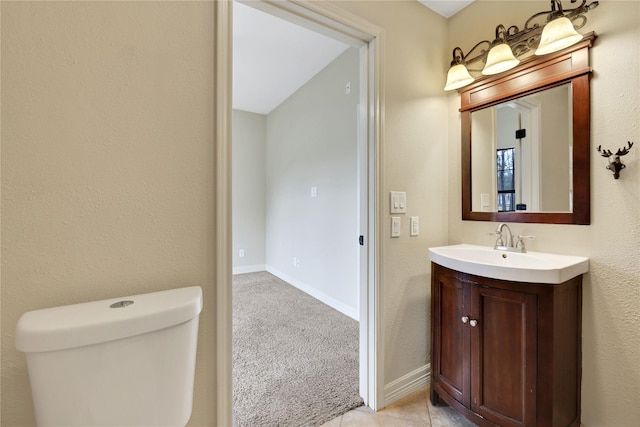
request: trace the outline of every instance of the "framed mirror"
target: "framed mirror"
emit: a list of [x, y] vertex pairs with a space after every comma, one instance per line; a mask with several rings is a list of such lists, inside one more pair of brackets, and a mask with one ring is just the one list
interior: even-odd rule
[[589, 80], [591, 72], [588, 51], [596, 36], [590, 32], [581, 42], [562, 51], [541, 57], [531, 57], [509, 72], [489, 78], [484, 78], [459, 90], [461, 97], [462, 149], [462, 220], [571, 224], [590, 224], [590, 95]]

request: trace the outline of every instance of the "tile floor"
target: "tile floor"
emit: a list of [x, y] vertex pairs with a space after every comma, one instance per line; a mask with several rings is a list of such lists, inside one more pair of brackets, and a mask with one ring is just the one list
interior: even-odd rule
[[320, 427], [429, 427], [473, 427], [477, 426], [467, 420], [448, 406], [434, 407], [428, 398], [428, 387], [412, 394], [377, 412], [365, 407], [355, 409], [325, 424]]

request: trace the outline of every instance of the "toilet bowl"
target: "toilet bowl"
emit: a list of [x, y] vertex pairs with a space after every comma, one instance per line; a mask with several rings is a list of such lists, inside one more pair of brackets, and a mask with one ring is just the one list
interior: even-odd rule
[[16, 348], [25, 353], [38, 426], [89, 426], [184, 426], [191, 417], [199, 315], [202, 308], [202, 291], [200, 287], [187, 287], [114, 299], [51, 308], [24, 313], [18, 321], [16, 329]]

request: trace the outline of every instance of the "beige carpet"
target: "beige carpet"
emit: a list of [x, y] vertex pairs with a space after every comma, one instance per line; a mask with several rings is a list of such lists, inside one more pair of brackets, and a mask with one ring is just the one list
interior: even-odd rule
[[357, 322], [322, 303], [266, 272], [234, 275], [233, 286], [233, 383], [234, 424], [238, 427], [291, 426], [318, 426], [364, 403], [358, 394], [358, 351], [359, 327]]

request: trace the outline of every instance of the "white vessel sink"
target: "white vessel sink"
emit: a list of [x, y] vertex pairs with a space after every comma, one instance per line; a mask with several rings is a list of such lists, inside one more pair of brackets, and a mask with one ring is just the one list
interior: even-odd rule
[[430, 257], [432, 262], [460, 272], [497, 279], [533, 283], [542, 283], [559, 284], [588, 271], [588, 258], [582, 257], [533, 252], [520, 253], [496, 250], [491, 247], [463, 244], [429, 248]]

